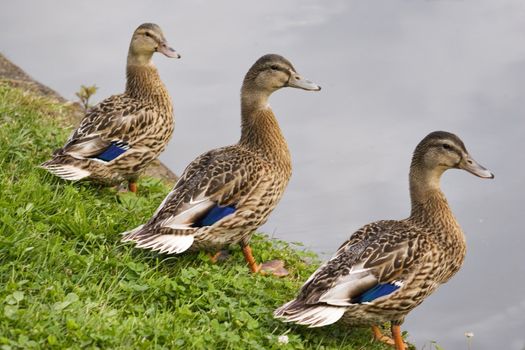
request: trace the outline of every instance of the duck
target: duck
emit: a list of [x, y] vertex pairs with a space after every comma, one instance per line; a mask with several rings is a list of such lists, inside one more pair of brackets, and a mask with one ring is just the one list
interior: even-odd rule
[[290, 152], [275, 115], [268, 102], [270, 95], [281, 88], [289, 87], [318, 92], [322, 88], [298, 74], [292, 63], [281, 55], [267, 54], [258, 59], [246, 73], [241, 90], [241, 136], [236, 144], [211, 150], [199, 156], [188, 165], [174, 186], [148, 222], [123, 234], [122, 242], [135, 242], [136, 247], [168, 254], [202, 250], [212, 252], [233, 244], [239, 244], [251, 272], [272, 274], [277, 276], [287, 274], [283, 261], [275, 260], [260, 264], [255, 261], [249, 242], [254, 231], [267, 221], [268, 217], [282, 197], [291, 175], [292, 168]]
[[127, 181], [130, 192], [137, 192], [137, 180], [141, 171], [163, 151], [171, 137], [174, 129], [174, 119], [172, 102], [168, 92], [160, 77], [157, 69], [152, 61], [153, 53], [158, 52], [170, 58], [180, 58], [180, 54], [170, 47], [160, 27], [153, 23], [143, 23], [133, 33], [127, 57], [125, 93], [109, 97], [90, 109], [69, 137], [63, 147], [54, 151], [51, 159], [39, 165], [54, 175], [66, 180], [74, 181], [85, 179], [104, 184], [112, 185]]
[[[435, 131], [426, 136], [416, 147], [411, 162], [409, 176], [411, 211], [409, 218], [401, 220], [382, 220], [365, 225], [354, 233], [340, 247], [334, 255], [311, 275], [301, 288], [296, 298], [276, 309], [273, 316], [283, 321], [311, 327], [323, 327], [339, 321], [346, 325], [371, 326], [375, 339], [395, 346], [396, 350], [403, 350], [407, 347], [403, 341], [400, 328], [407, 314], [416, 307], [442, 284], [447, 282], [460, 268], [464, 260], [466, 249], [465, 237], [440, 187], [440, 177], [447, 169], [462, 169], [479, 177], [493, 179], [494, 175], [474, 160], [459, 137], [449, 132]], [[390, 321], [392, 337], [384, 336], [378, 326]]]

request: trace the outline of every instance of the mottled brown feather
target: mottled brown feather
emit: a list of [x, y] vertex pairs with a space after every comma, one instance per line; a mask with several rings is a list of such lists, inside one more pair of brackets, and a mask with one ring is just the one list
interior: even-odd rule
[[[50, 171], [66, 165], [84, 171], [88, 179], [102, 183], [113, 184], [125, 180], [131, 180], [137, 178], [140, 172], [164, 150], [173, 132], [174, 122], [172, 103], [168, 92], [161, 80], [157, 70], [151, 61], [151, 56], [154, 51], [149, 52], [149, 56], [144, 63], [137, 62], [132, 52], [133, 38], [128, 55], [126, 91], [122, 94], [111, 96], [93, 107], [82, 120], [79, 126], [71, 135], [64, 146], [54, 152], [52, 159], [41, 165]], [[117, 158], [108, 162], [103, 162], [90, 158], [103, 152], [111, 143], [121, 141], [127, 143], [130, 149]], [[159, 37], [164, 37], [158, 26], [151, 24], [145, 24], [136, 29], [133, 39], [141, 30], [148, 29], [160, 31]]]
[[[347, 324], [375, 325], [389, 321], [401, 325], [407, 313], [417, 306], [440, 285], [448, 281], [460, 268], [464, 260], [466, 249], [464, 235], [439, 187], [439, 178], [446, 169], [460, 166], [457, 157], [465, 159], [469, 156], [462, 141], [455, 135], [444, 132], [435, 132], [423, 139], [414, 152], [410, 173], [410, 188], [412, 204], [411, 216], [406, 219], [379, 221], [364, 226], [357, 231], [339, 248], [334, 257], [320, 267], [302, 287], [297, 298], [276, 310], [275, 316], [284, 320], [312, 326], [326, 325], [336, 321], [341, 317]], [[402, 285], [397, 291], [369, 302], [363, 303], [353, 301], [365, 291], [377, 285], [386, 283]], [[441, 143], [445, 140], [451, 144], [452, 148], [444, 150]], [[351, 284], [346, 284], [352, 272], [354, 277]], [[330, 301], [327, 295], [339, 297]]]
[[[287, 85], [289, 75], [295, 72], [289, 61], [278, 55], [266, 55], [256, 62], [246, 74], [241, 91], [241, 138], [237, 144], [213, 150], [203, 154], [190, 163], [169, 195], [165, 199], [151, 219], [143, 226], [126, 233], [123, 240], [142, 244], [173, 235], [178, 236], [192, 236], [194, 240], [189, 250], [205, 249], [214, 250], [228, 244], [239, 243], [246, 245], [254, 231], [267, 221], [269, 215], [282, 197], [291, 175], [291, 157], [284, 137], [273, 112], [268, 104], [268, 97], [276, 90]], [[210, 226], [196, 227], [190, 226], [196, 221], [199, 214], [203, 215], [211, 206], [234, 206], [236, 211]], [[201, 210], [184, 217], [200, 201], [206, 201]], [[283, 69], [271, 69], [271, 65], [277, 65]], [[166, 226], [176, 221], [177, 225]]]

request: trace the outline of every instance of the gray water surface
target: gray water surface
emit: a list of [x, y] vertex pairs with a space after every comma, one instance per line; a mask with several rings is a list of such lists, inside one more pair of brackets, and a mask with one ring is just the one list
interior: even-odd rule
[[167, 151], [160, 157], [178, 174], [197, 155], [212, 148], [236, 142], [239, 136], [239, 89], [245, 72], [260, 55], [272, 52], [288, 57], [300, 73], [324, 87], [318, 94], [288, 88], [277, 92], [270, 101], [287, 139], [293, 156], [294, 174], [286, 194], [262, 230], [287, 241], [300, 241], [326, 258], [357, 228], [376, 219], [405, 218], [409, 212], [407, 172], [413, 147], [430, 131], [445, 130], [459, 134], [474, 158], [497, 174], [493, 181], [479, 179], [462, 171], [449, 171], [443, 176], [443, 189], [468, 239], [468, 254], [462, 270], [408, 316], [404, 328], [419, 348], [430, 349], [433, 340], [446, 349], [468, 349], [464, 332], [473, 332], [472, 349], [525, 349], [525, 263], [523, 255], [524, 162], [525, 40], [525, 2], [519, 0], [479, 1], [366, 0], [344, 1], [298, 0], [282, 1], [92, 1], [78, 2], [62, 0], [42, 1], [19, 0], [2, 2], [0, 14], [0, 47], [3, 53], [38, 79], [72, 100], [81, 83], [99, 85], [98, 100], [123, 90], [126, 52], [132, 31], [142, 22], [151, 21], [160, 24], [172, 46], [183, 55], [180, 61], [159, 56], [154, 59], [173, 97], [176, 113], [176, 131]]

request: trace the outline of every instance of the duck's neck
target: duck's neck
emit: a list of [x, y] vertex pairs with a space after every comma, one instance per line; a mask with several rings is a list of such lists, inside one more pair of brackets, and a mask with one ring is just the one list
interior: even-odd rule
[[128, 55], [128, 59], [126, 73], [126, 94], [133, 98], [150, 101], [156, 104], [157, 106], [171, 109], [172, 104], [167, 89], [161, 80], [157, 69], [151, 60], [151, 56], [147, 59], [143, 57], [137, 57], [133, 55]]
[[409, 220], [426, 225], [432, 225], [435, 231], [453, 235], [463, 239], [463, 235], [459, 226], [449, 206], [445, 196], [440, 188], [440, 180], [443, 170], [441, 169], [429, 169], [412, 164], [409, 178], [410, 186], [410, 191], [412, 207]]
[[447, 267], [446, 271], [435, 277], [443, 283], [450, 279], [460, 268], [464, 260], [466, 252], [466, 244], [465, 237], [449, 206], [443, 193], [440, 189], [440, 178], [443, 172], [442, 170], [437, 170], [423, 169], [412, 164], [410, 174], [410, 189], [412, 205], [411, 215], [407, 220], [433, 236], [434, 242], [438, 244], [442, 250], [447, 253], [440, 258], [444, 259], [440, 263]]
[[284, 164], [290, 168], [291, 159], [287, 144], [272, 110], [268, 104], [268, 99], [271, 92], [259, 91], [243, 86], [241, 93], [241, 112], [242, 116], [241, 123], [241, 137], [239, 143], [255, 152], [268, 160]]

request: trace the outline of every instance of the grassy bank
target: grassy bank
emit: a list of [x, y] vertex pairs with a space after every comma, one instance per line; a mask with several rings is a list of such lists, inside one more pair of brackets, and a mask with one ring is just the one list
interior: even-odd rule
[[[259, 261], [274, 258], [283, 258], [293, 274], [282, 279], [250, 275], [237, 247], [228, 261], [213, 265], [205, 254], [159, 255], [135, 249], [119, 242], [119, 233], [144, 222], [154, 211], [169, 189], [158, 180], [147, 178], [141, 180], [139, 196], [82, 183], [70, 184], [50, 175], [36, 166], [47, 158], [52, 150], [63, 143], [70, 131], [63, 128], [67, 109], [62, 106], [0, 84], [0, 287], [0, 349], [59, 348], [129, 348], [291, 349], [390, 349], [385, 346], [371, 342], [371, 333], [366, 329], [349, 330], [338, 326], [312, 330], [286, 325], [272, 318], [272, 310], [294, 296], [298, 288], [317, 265], [304, 263], [312, 260], [312, 255], [295, 251], [285, 243], [268, 240], [260, 236], [254, 237], [254, 254]], [[287, 335], [288, 343], [278, 340], [283, 333]]]

